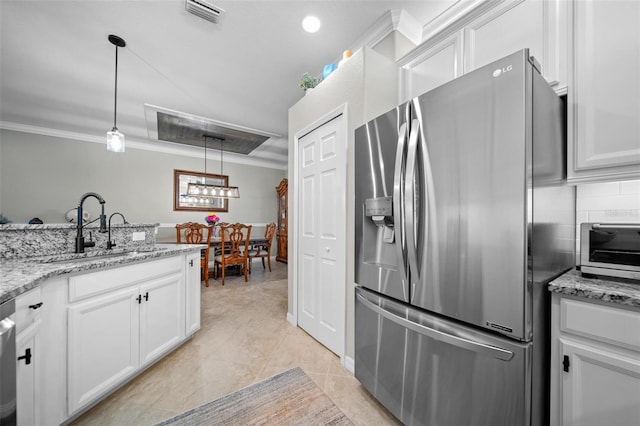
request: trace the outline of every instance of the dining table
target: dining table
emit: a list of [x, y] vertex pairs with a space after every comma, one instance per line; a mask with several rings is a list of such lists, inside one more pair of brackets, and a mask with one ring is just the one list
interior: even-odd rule
[[[264, 245], [268, 244], [268, 239], [261, 237], [249, 237], [249, 247], [253, 247], [255, 245]], [[222, 244], [222, 240], [221, 237], [212, 237], [210, 243], [210, 247], [214, 248], [220, 248]], [[230, 243], [226, 241], [224, 246], [228, 246]]]

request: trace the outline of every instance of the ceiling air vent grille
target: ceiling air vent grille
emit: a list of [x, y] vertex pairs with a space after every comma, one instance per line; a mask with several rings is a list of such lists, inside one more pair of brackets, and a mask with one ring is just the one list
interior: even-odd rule
[[216, 24], [220, 23], [221, 20], [225, 12], [224, 9], [202, 0], [186, 0], [186, 5], [185, 7], [187, 11], [193, 14]]

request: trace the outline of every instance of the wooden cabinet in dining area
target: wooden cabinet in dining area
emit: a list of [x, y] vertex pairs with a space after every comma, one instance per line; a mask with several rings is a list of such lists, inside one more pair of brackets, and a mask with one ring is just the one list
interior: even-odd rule
[[287, 250], [288, 238], [287, 234], [288, 212], [288, 182], [287, 178], [283, 178], [282, 180], [276, 188], [278, 196], [278, 221], [276, 233], [277, 241], [277, 251], [276, 260], [282, 262], [287, 263]]

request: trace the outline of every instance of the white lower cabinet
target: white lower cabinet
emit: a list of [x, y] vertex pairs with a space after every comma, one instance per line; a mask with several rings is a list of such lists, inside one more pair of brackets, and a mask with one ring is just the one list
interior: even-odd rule
[[640, 311], [609, 303], [594, 303], [553, 294], [552, 310], [551, 426], [598, 426], [602, 425], [619, 426], [636, 425], [640, 416], [640, 332]]
[[[26, 293], [16, 298], [17, 339], [17, 354], [26, 358], [19, 359], [17, 365], [18, 391], [18, 425], [54, 425], [66, 423], [185, 341], [200, 327], [200, 269], [199, 252], [185, 254], [69, 276], [58, 276], [45, 281], [34, 291]], [[27, 364], [28, 353], [31, 357]]]
[[109, 282], [119, 290], [103, 292], [103, 285], [94, 285], [99, 294], [76, 303], [71, 303], [68, 308], [68, 409], [71, 414], [98, 398], [130, 376], [140, 368], [153, 361], [179, 343], [184, 338], [184, 275], [179, 258], [126, 267], [86, 275], [70, 279], [71, 294], [82, 293], [82, 297], [91, 293], [85, 289], [74, 292], [74, 287], [88, 286], [94, 283]]
[[139, 294], [138, 287], [117, 292], [69, 307], [69, 320], [68, 351], [69, 363], [68, 367], [69, 413], [73, 413], [87, 403], [93, 400], [134, 372], [139, 366], [139, 308], [136, 298]]
[[185, 275], [186, 279], [185, 299], [186, 305], [186, 335], [190, 335], [200, 329], [201, 310], [200, 307], [201, 302], [200, 257], [200, 253], [195, 253], [186, 256], [186, 271]]
[[16, 347], [16, 353], [17, 413], [17, 425], [35, 425], [41, 423], [40, 409], [38, 403], [40, 389], [36, 381], [40, 376], [42, 360], [44, 353], [41, 349], [40, 338], [40, 330], [41, 320], [40, 313], [43, 305], [40, 287], [19, 296], [16, 300], [16, 322], [17, 326]]

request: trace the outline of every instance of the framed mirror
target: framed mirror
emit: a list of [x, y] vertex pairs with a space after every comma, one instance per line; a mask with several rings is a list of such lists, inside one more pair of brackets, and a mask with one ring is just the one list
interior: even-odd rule
[[212, 196], [212, 188], [219, 186], [228, 186], [228, 176], [215, 174], [211, 174], [174, 169], [174, 211], [181, 211], [228, 212], [228, 199], [216, 198]]

